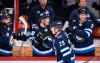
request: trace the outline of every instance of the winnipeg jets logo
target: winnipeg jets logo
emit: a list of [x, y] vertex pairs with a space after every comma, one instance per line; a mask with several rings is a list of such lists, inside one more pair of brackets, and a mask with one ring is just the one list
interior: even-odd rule
[[37, 14], [40, 14], [40, 11], [38, 9]]

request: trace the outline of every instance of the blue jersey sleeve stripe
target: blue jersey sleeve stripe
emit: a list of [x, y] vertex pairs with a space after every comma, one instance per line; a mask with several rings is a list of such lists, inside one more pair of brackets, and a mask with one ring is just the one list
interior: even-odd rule
[[85, 32], [89, 38], [91, 35], [91, 33], [89, 31], [85, 31]]
[[11, 51], [9, 51], [1, 49], [0, 48], [0, 52], [9, 54], [13, 52]]
[[83, 30], [88, 31], [92, 33], [92, 29], [88, 28], [87, 28]]
[[45, 55], [46, 54], [48, 54], [54, 50], [52, 48], [46, 51], [41, 51], [36, 48], [33, 46], [32, 47], [34, 52]]
[[69, 47], [64, 47], [66, 48], [61, 49], [61, 52], [63, 52], [69, 49]]
[[84, 51], [95, 47], [95, 45], [93, 44], [87, 47], [79, 48], [74, 48], [75, 51]]
[[72, 58], [71, 56], [71, 60], [75, 60], [75, 54]]
[[63, 56], [64, 57], [70, 54], [71, 54], [71, 50], [69, 50], [69, 51], [64, 53]]
[[82, 50], [79, 51], [75, 50], [75, 53], [80, 54], [88, 53], [91, 52], [95, 51], [95, 47], [85, 50], [82, 51]]

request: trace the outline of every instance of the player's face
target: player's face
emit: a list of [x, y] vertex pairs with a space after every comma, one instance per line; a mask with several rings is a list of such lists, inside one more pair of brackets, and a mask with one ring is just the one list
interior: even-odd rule
[[87, 0], [80, 0], [80, 5], [79, 3], [80, 7], [84, 7], [87, 6]]
[[38, 0], [41, 6], [46, 6], [47, 5], [47, 1], [49, 0]]
[[47, 27], [48, 26], [50, 21], [49, 17], [42, 19], [40, 25], [42, 27]]
[[85, 23], [83, 22], [87, 21], [87, 15], [85, 14], [80, 14], [80, 23]]
[[59, 29], [55, 27], [52, 27], [51, 30], [52, 34], [56, 37], [58, 36]]

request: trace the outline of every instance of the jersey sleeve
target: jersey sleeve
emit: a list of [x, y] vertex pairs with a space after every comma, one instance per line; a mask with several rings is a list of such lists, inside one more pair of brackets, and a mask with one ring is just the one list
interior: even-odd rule
[[85, 23], [85, 28], [81, 30], [82, 29], [76, 29], [74, 30], [76, 35], [81, 36], [79, 37], [89, 38], [90, 37], [92, 33], [93, 25], [92, 23], [88, 22], [89, 23]]

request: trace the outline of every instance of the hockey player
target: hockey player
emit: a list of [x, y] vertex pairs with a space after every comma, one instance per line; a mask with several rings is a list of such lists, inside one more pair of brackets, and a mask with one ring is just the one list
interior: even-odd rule
[[69, 28], [72, 33], [74, 39], [72, 40], [75, 46], [75, 50], [74, 48], [76, 55], [94, 55], [95, 47], [93, 41], [92, 35], [93, 23], [90, 19], [89, 21], [89, 18], [85, 9], [80, 9], [79, 13], [80, 13], [78, 17], [77, 15], [77, 19], [72, 19], [74, 20], [70, 21], [70, 27]]
[[[44, 51], [46, 51], [52, 48], [51, 47], [49, 43], [50, 43], [51, 39], [50, 36], [51, 36], [49, 29], [50, 21], [52, 20], [50, 19], [50, 15], [44, 13], [40, 15], [40, 18], [38, 19], [38, 25], [37, 25], [37, 28], [34, 28], [32, 29], [32, 34], [31, 36], [30, 39], [32, 39], [32, 42], [33, 42], [33, 49], [35, 49], [33, 50], [33, 54], [38, 54], [38, 55], [47, 55], [48, 54], [49, 55], [49, 52], [46, 52], [46, 53]], [[36, 51], [37, 48], [39, 50], [45, 53], [38, 52]], [[52, 51], [51, 52], [52, 52]], [[36, 52], [37, 52], [37, 53]]]
[[29, 25], [30, 23], [31, 27], [36, 25], [38, 22], [39, 16], [43, 14], [47, 14], [51, 16], [53, 20], [53, 16], [55, 15], [53, 9], [49, 4], [48, 6], [48, 0], [38, 0], [38, 3], [40, 4], [38, 4], [33, 7], [32, 8], [30, 12]]
[[[45, 44], [41, 43], [44, 42], [50, 35], [49, 31], [50, 33], [49, 28], [50, 17], [47, 15], [42, 15], [41, 17], [40, 15], [39, 22], [39, 28], [36, 33], [37, 33], [37, 37], [36, 35], [37, 38], [36, 39], [39, 43], [41, 46]], [[39, 45], [39, 47], [40, 47], [40, 46]], [[48, 46], [47, 47], [48, 49]]]
[[11, 49], [13, 48], [10, 46], [10, 39], [12, 32], [12, 28], [11, 28], [9, 20], [7, 18], [3, 18], [1, 22], [0, 23], [1, 23], [0, 26], [0, 56], [8, 56], [12, 55]]
[[67, 33], [63, 31], [62, 30], [62, 25], [61, 21], [57, 21], [57, 22], [51, 24], [51, 28], [50, 28], [53, 35], [53, 48], [54, 46], [55, 53], [57, 57], [57, 62], [60, 63], [76, 63], [74, 61], [75, 57], [74, 56], [74, 52], [72, 46], [72, 45], [69, 38]]

